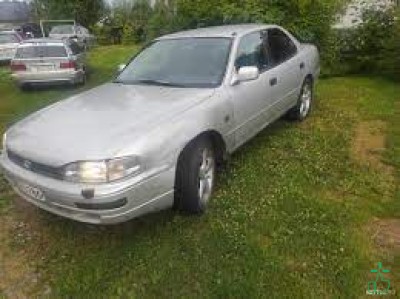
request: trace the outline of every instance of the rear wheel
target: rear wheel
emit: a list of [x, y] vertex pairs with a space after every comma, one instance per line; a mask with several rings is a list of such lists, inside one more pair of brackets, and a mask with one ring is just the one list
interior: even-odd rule
[[306, 78], [306, 79], [303, 84], [299, 98], [297, 104], [293, 108], [289, 110], [287, 115], [289, 119], [300, 121], [302, 121], [308, 117], [310, 113], [311, 110], [314, 97], [313, 86], [313, 82], [310, 78]]
[[214, 188], [216, 176], [216, 163], [215, 152], [211, 142], [205, 138], [200, 138], [191, 142], [182, 153], [178, 161], [175, 186], [175, 206], [182, 211], [190, 213], [201, 213], [205, 212], [208, 203], [212, 195]]
[[86, 68], [84, 68], [80, 77], [79, 76], [78, 85], [85, 85], [87, 80], [87, 73]]

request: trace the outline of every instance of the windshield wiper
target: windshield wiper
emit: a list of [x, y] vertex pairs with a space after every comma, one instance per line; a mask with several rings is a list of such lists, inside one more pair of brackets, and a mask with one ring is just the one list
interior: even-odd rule
[[162, 86], [175, 87], [179, 87], [183, 88], [188, 86], [184, 86], [186, 85], [160, 80], [150, 79], [130, 80], [124, 80], [116, 79], [111, 82], [118, 84], [130, 85], [137, 84], [155, 85]]
[[112, 83], [123, 84], [125, 84], [125, 81], [120, 80], [116, 79], [112, 81]]
[[169, 82], [168, 81], [149, 79], [142, 79], [140, 80], [136, 80], [131, 83], [135, 83], [133, 84], [137, 83], [141, 84], [156, 85], [173, 87], [185, 87], [185, 85]]

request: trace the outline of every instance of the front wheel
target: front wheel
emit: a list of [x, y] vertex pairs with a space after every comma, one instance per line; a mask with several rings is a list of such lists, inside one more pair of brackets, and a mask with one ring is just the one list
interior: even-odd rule
[[290, 119], [300, 121], [302, 121], [308, 117], [311, 111], [312, 105], [314, 99], [313, 82], [310, 78], [307, 78], [304, 82], [301, 91], [297, 104], [293, 108], [289, 110], [287, 115]]
[[205, 212], [208, 203], [212, 195], [214, 188], [216, 176], [216, 165], [215, 152], [211, 142], [207, 139], [201, 138], [191, 142], [182, 153], [178, 161], [175, 188], [175, 206], [180, 210], [185, 212], [197, 214]]

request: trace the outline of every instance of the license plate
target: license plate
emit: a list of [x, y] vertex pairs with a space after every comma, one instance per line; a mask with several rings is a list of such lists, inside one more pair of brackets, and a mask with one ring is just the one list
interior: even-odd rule
[[26, 195], [31, 198], [41, 201], [45, 201], [45, 198], [43, 192], [38, 188], [23, 183], [19, 183], [18, 186], [19, 190]]
[[53, 66], [35, 66], [37, 67], [32, 67], [32, 70], [36, 72], [43, 72], [52, 71], [54, 69]]

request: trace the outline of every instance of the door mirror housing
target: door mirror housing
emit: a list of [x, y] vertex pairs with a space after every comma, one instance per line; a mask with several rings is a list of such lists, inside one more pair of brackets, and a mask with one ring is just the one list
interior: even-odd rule
[[241, 82], [253, 81], [254, 80], [258, 79], [260, 75], [259, 69], [255, 66], [246, 66], [240, 68], [234, 78], [232, 85], [235, 85]]
[[121, 73], [126, 67], [126, 64], [122, 64], [118, 65], [117, 71], [119, 72], [117, 73]]

